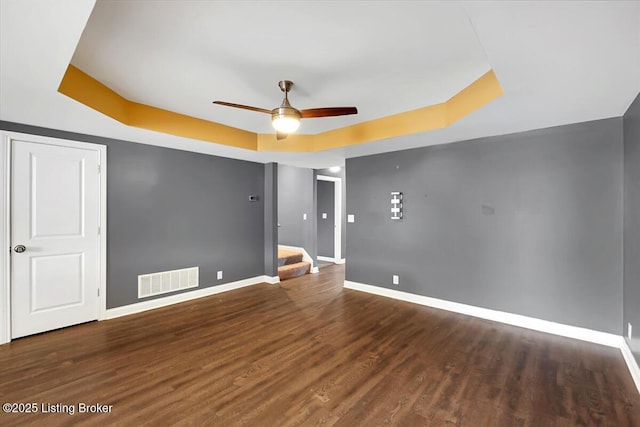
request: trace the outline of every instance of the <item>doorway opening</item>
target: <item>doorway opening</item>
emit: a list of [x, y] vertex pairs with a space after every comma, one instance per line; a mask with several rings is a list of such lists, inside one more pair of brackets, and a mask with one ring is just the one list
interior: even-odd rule
[[317, 230], [318, 254], [317, 258], [319, 262], [326, 262], [338, 264], [344, 263], [344, 259], [342, 253], [342, 178], [317, 174]]

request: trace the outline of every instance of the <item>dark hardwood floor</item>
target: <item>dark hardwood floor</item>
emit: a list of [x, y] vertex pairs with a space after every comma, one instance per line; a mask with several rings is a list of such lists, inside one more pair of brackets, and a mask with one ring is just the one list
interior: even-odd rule
[[[0, 347], [0, 402], [72, 405], [76, 413], [0, 414], [0, 425], [75, 425], [312, 426], [617, 426], [640, 426], [640, 398], [618, 349], [576, 341], [343, 289], [344, 266], [322, 267], [321, 272], [274, 285], [263, 284], [123, 318], [91, 323], [17, 340]], [[110, 413], [77, 414], [77, 403], [113, 405]]]

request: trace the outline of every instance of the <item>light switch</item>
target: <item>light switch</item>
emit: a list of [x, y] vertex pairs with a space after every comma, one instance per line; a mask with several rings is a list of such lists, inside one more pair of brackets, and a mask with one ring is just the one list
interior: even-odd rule
[[396, 220], [401, 220], [403, 217], [403, 206], [402, 202], [403, 198], [403, 193], [398, 191], [393, 191], [395, 192], [391, 192], [391, 219]]
[[307, 214], [305, 213], [303, 213], [303, 220], [305, 220], [306, 222], [307, 218]]
[[350, 223], [354, 223], [355, 221], [355, 215], [353, 214], [348, 214], [347, 217], [347, 222]]
[[322, 213], [322, 219], [327, 219], [327, 213]]

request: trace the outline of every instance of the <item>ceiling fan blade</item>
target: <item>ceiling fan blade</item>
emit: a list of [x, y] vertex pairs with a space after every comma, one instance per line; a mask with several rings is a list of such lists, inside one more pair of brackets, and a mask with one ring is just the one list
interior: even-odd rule
[[255, 107], [239, 104], [232, 103], [221, 101], [213, 101], [214, 105], [215, 104], [226, 106], [243, 109], [260, 112], [264, 113], [271, 114], [271, 110]]
[[279, 140], [285, 139], [288, 135], [288, 134], [280, 132], [276, 132], [276, 139]]
[[300, 110], [302, 118], [317, 118], [322, 117], [341, 116], [346, 115], [357, 114], [358, 112], [356, 107], [329, 107], [325, 108], [316, 108], [310, 109]]

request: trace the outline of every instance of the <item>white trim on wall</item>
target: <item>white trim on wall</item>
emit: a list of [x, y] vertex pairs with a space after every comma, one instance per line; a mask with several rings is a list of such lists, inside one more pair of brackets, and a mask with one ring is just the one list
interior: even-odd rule
[[623, 343], [621, 347], [621, 352], [630, 372], [632, 378], [640, 394], [640, 367], [637, 362], [627, 342], [623, 338]]
[[308, 262], [311, 264], [311, 270], [310, 268], [311, 273], [318, 273], [318, 267], [314, 265], [314, 261], [305, 249], [301, 247], [297, 247], [293, 246], [279, 244], [278, 247], [280, 249], [287, 250], [295, 252], [299, 252], [303, 254], [303, 261]]
[[0, 264], [1, 268], [0, 279], [0, 344], [4, 344], [10, 341], [10, 288], [9, 284], [10, 274], [10, 255], [9, 251], [10, 241], [9, 202], [10, 152], [10, 145], [8, 142], [8, 136], [0, 135], [0, 192], [2, 196], [2, 200], [0, 216], [0, 225], [2, 228], [2, 237], [0, 240]]
[[322, 175], [317, 175], [317, 180], [334, 182], [334, 257], [331, 262], [337, 262], [333, 260], [338, 260], [342, 259], [342, 255], [341, 251], [342, 247], [342, 178]]
[[280, 282], [280, 280], [279, 276], [266, 276], [266, 275], [262, 277], [264, 277], [264, 281], [267, 283], [272, 284], [276, 284]]
[[5, 274], [0, 278], [0, 305], [3, 309], [2, 318], [0, 322], [0, 344], [9, 342], [11, 337], [10, 330], [11, 309], [10, 296], [11, 284], [9, 248], [11, 244], [10, 237], [10, 225], [11, 197], [10, 193], [11, 179], [11, 141], [17, 139], [37, 143], [59, 146], [86, 149], [98, 152], [100, 169], [99, 222], [100, 231], [99, 236], [99, 298], [97, 320], [105, 319], [106, 313], [106, 280], [107, 216], [107, 147], [103, 145], [29, 134], [14, 132], [2, 131], [0, 135], [2, 154], [2, 185], [3, 212], [0, 217], [4, 231], [0, 253]]
[[317, 259], [321, 261], [331, 262], [337, 264], [343, 264], [345, 263], [345, 259], [344, 258], [340, 259], [335, 259], [330, 257], [318, 256]]
[[272, 280], [279, 278], [267, 276], [257, 276], [255, 277], [241, 280], [188, 292], [181, 293], [165, 297], [114, 308], [106, 310], [105, 319], [111, 319], [132, 314], [138, 313], [179, 303], [209, 296], [245, 287], [263, 283], [276, 283]]
[[454, 312], [538, 331], [599, 344], [612, 347], [621, 348], [624, 339], [617, 335], [569, 325], [562, 324], [526, 316], [468, 305], [404, 292], [345, 280], [344, 287], [346, 288], [413, 303]]
[[107, 264], [107, 239], [108, 235], [107, 220], [107, 147], [103, 145], [98, 145], [100, 156], [100, 271], [99, 275], [100, 287], [99, 307], [98, 320], [102, 320], [106, 318], [107, 302], [107, 284], [106, 280]]

